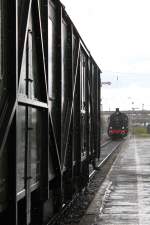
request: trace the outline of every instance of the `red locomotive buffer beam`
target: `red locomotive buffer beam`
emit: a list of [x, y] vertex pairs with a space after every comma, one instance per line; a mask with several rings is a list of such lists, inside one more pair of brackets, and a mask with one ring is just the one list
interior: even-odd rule
[[127, 134], [128, 132], [128, 130], [109, 130], [109, 133], [112, 134]]

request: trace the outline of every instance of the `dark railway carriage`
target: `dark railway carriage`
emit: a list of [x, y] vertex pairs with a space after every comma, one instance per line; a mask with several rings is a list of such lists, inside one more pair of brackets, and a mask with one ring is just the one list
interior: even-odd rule
[[73, 198], [74, 194], [79, 192], [87, 185], [89, 177], [89, 163], [93, 163], [100, 155], [100, 75], [101, 71], [90, 54], [84, 43], [60, 2], [55, 0], [0, 0], [0, 58], [0, 221], [4, 221], [2, 225], [36, 225], [47, 224], [54, 214], [58, 212], [62, 207], [65, 204]]
[[109, 119], [108, 130], [108, 136], [112, 138], [122, 138], [127, 136], [128, 134], [128, 118], [126, 114], [119, 111], [119, 108], [116, 108], [116, 112], [112, 113]]

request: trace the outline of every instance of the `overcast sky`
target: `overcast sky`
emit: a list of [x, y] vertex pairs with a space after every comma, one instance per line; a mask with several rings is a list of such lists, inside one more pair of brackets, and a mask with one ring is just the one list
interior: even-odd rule
[[61, 1], [65, 6], [66, 10], [74, 23], [85, 43], [102, 71], [102, 81], [111, 81], [112, 85], [108, 86], [106, 85], [102, 87], [102, 101], [104, 109], [112, 109], [119, 107], [122, 109], [131, 109], [131, 107], [137, 107], [141, 109], [143, 104], [145, 108], [150, 109], [150, 92], [149, 88], [150, 84], [150, 0], [92, 0], [94, 1], [86, 0], [63, 0]]

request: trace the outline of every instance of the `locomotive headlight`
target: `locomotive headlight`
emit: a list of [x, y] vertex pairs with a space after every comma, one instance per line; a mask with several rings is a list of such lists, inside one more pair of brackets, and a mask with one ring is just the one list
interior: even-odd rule
[[109, 128], [112, 129], [112, 127]]
[[124, 126], [121, 128], [124, 129]]

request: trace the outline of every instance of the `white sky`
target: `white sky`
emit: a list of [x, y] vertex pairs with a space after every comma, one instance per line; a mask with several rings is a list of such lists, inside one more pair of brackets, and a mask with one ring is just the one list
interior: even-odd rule
[[137, 107], [141, 109], [143, 104], [145, 109], [150, 109], [150, 92], [149, 88], [150, 84], [150, 0], [95, 0], [91, 1], [87, 0], [63, 0], [61, 1], [65, 6], [66, 10], [74, 23], [85, 43], [102, 71], [102, 81], [112, 81], [112, 86], [102, 86], [102, 99], [103, 109], [112, 109], [119, 107], [122, 109], [131, 109], [131, 107]]

